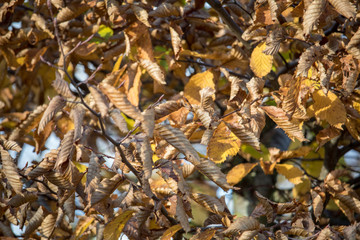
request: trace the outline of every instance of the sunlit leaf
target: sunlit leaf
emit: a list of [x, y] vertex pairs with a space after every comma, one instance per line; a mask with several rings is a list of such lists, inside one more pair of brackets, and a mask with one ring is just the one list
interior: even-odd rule
[[266, 49], [266, 45], [265, 43], [261, 43], [257, 46], [256, 46], [251, 55], [250, 62], [250, 66], [251, 68], [254, 72], [257, 77], [262, 77], [267, 75], [271, 70], [273, 62], [273, 57], [272, 55], [268, 55], [262, 52]]
[[253, 168], [259, 164], [257, 163], [241, 163], [243, 164], [239, 164], [232, 168], [227, 175], [227, 180], [229, 184], [234, 185], [240, 182], [246, 175], [250, 173]]

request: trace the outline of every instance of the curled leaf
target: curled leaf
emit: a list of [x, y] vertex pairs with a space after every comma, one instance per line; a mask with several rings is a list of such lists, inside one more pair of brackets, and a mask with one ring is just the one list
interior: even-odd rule
[[183, 105], [181, 101], [177, 101], [171, 100], [164, 103], [162, 103], [155, 107], [155, 119], [157, 120], [170, 114], [180, 109]]
[[142, 59], [140, 62], [141, 65], [155, 81], [162, 85], [164, 85], [166, 84], [165, 77], [163, 72], [159, 66], [156, 62], [153, 62], [147, 59]]
[[56, 78], [55, 79], [52, 83], [52, 85], [57, 92], [61, 95], [67, 98], [70, 98], [75, 97], [71, 91], [69, 87], [69, 84], [62, 78], [61, 74], [57, 71], [55, 71]]
[[16, 165], [14, 161], [10, 155], [7, 151], [1, 148], [1, 154], [0, 154], [2, 162], [2, 169], [5, 175], [7, 180], [16, 193], [19, 194], [22, 192], [22, 188], [23, 184]]
[[102, 117], [106, 116], [108, 111], [108, 103], [106, 100], [104, 95], [99, 91], [97, 87], [93, 86], [89, 86], [90, 93], [94, 99], [96, 106]]
[[186, 156], [187, 160], [194, 164], [195, 166], [199, 164], [200, 163], [200, 159], [196, 151], [189, 141], [185, 136], [183, 132], [178, 129], [172, 127], [168, 125], [157, 125], [155, 128], [158, 134], [170, 144], [177, 149]]
[[207, 210], [217, 214], [220, 214], [225, 212], [226, 208], [223, 204], [218, 198], [210, 196], [205, 194], [197, 193], [193, 193], [192, 195], [191, 193], [191, 198], [200, 205], [206, 208]]
[[260, 223], [255, 218], [251, 217], [238, 217], [229, 227], [228, 229], [224, 231], [224, 234], [231, 234], [242, 231], [257, 230], [260, 228]]
[[117, 108], [130, 117], [137, 120], [142, 120], [142, 116], [140, 110], [131, 104], [127, 98], [126, 94], [123, 93], [119, 91], [114, 87], [104, 82], [100, 84], [100, 89], [110, 100]]
[[49, 123], [56, 113], [62, 109], [66, 104], [66, 103], [65, 99], [60, 96], [55, 96], [50, 102], [40, 121], [38, 128], [38, 134], [43, 131], [47, 123]]
[[318, 20], [319, 20], [320, 16], [324, 10], [326, 5], [326, 0], [314, 0], [314, 1], [310, 3], [310, 4], [306, 10], [303, 17], [304, 18], [303, 23], [304, 33], [305, 35], [309, 35], [310, 33], [316, 25]]
[[115, 176], [110, 179], [111, 178], [106, 178], [102, 180], [99, 184], [97, 189], [94, 192], [91, 197], [91, 206], [93, 206], [98, 203], [105, 199], [107, 197], [121, 184], [124, 179], [120, 174], [116, 174]]

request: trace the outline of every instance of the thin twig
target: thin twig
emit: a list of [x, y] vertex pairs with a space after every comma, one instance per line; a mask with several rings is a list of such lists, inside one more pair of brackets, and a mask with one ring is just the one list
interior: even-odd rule
[[247, 50], [251, 49], [251, 47], [249, 43], [242, 38], [243, 31], [242, 30], [234, 21], [226, 10], [223, 8], [221, 3], [217, 0], [207, 0], [208, 4], [215, 10], [224, 21], [227, 25], [232, 31], [240, 42], [244, 45]]
[[[203, 66], [214, 68], [216, 68], [220, 67], [212, 64], [202, 62], [198, 62], [188, 58], [185, 60], [176, 60], [179, 62], [192, 63], [197, 64]], [[241, 74], [235, 72], [226, 68], [225, 68], [229, 73], [230, 74], [237, 77], [241, 78], [250, 79], [248, 76]]]

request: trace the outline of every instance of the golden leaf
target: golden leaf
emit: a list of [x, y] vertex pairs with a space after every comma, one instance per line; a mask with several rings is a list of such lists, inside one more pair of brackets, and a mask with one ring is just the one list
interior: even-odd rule
[[81, 236], [92, 223], [93, 223], [95, 219], [92, 217], [83, 216], [79, 221], [77, 225], [76, 224], [75, 235], [77, 238]]
[[110, 222], [106, 224], [104, 232], [104, 240], [118, 240], [120, 235], [122, 232], [125, 225], [132, 216], [135, 211], [133, 210], [127, 210], [121, 213]]
[[327, 95], [327, 97], [322, 90], [319, 90], [313, 93], [314, 105], [315, 116], [321, 120], [325, 120], [330, 124], [335, 127], [339, 129], [342, 129], [342, 125], [345, 124], [347, 117], [346, 110], [343, 103], [341, 101], [333, 92], [329, 91]]
[[283, 175], [291, 182], [295, 184], [299, 184], [303, 182], [302, 176], [303, 178], [303, 172], [298, 168], [293, 165], [289, 164], [277, 164], [275, 167], [278, 172], [279, 173]]
[[253, 168], [259, 164], [257, 163], [241, 163], [232, 168], [227, 175], [227, 181], [230, 185], [234, 185], [240, 182], [246, 175], [250, 173]]
[[251, 54], [250, 62], [250, 66], [253, 71], [257, 77], [262, 77], [267, 75], [271, 70], [273, 62], [273, 57], [272, 55], [268, 55], [262, 52], [265, 50], [266, 46], [265, 42], [258, 44]]
[[173, 226], [172, 226], [165, 231], [161, 237], [160, 240], [171, 240], [173, 235], [178, 231], [183, 228], [182, 227], [180, 224], [178, 224]]
[[204, 72], [193, 75], [185, 86], [184, 91], [184, 96], [188, 99], [191, 104], [200, 104], [201, 101], [200, 90], [207, 87], [214, 89], [215, 89], [214, 78], [214, 77], [213, 73], [209, 70]]
[[[174, 27], [169, 26], [170, 33], [171, 37], [171, 41], [175, 58], [176, 59], [178, 59], [179, 55], [180, 52], [182, 47], [181, 44], [181, 38], [179, 33], [181, 30], [182, 29], [178, 26], [172, 26]], [[179, 31], [179, 32], [177, 31], [178, 29]]]
[[208, 156], [213, 162], [218, 163], [224, 162], [228, 157], [231, 157], [236, 155], [240, 149], [240, 141], [232, 131], [226, 126], [224, 122], [221, 122], [215, 130], [211, 138], [207, 148], [207, 154]]

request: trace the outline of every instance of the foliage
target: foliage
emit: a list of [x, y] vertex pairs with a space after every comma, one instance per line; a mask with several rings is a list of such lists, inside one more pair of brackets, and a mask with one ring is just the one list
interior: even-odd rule
[[[343, 159], [350, 150], [360, 155], [360, 96], [359, 79], [360, 41], [359, 2], [352, 0], [223, 0], [194, 1], [38, 0], [33, 1], [9, 0], [0, 5], [0, 132], [1, 168], [0, 235], [11, 237], [69, 239], [117, 239], [123, 235], [135, 239], [360, 239], [360, 217], [359, 178], [355, 164]], [[220, 189], [227, 191], [231, 204], [215, 194]], [[29, 145], [38, 155], [38, 159], [29, 158]], [[14, 225], [23, 231], [14, 231]]]

